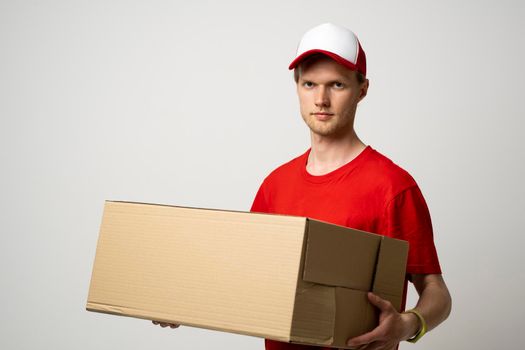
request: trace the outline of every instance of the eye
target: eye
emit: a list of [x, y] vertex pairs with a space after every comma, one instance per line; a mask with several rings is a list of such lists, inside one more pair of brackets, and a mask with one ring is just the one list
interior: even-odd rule
[[342, 89], [344, 88], [344, 84], [340, 82], [334, 82], [333, 85], [336, 89]]
[[303, 83], [303, 87], [308, 88], [309, 88], [313, 87], [313, 83], [309, 81], [304, 81]]

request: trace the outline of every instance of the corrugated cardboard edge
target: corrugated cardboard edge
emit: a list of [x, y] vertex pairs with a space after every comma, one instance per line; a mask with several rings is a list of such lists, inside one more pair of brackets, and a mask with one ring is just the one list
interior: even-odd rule
[[179, 208], [190, 209], [194, 209], [218, 212], [246, 213], [259, 215], [280, 216], [291, 217], [295, 217], [304, 219], [308, 219], [306, 217], [296, 216], [297, 215], [277, 214], [271, 213], [253, 212], [249, 211], [237, 210], [217, 208], [209, 208], [190, 206], [184, 206], [168, 204], [149, 203], [145, 202], [126, 201], [118, 200], [105, 200], [105, 202], [121, 203], [130, 204], [137, 204], [144, 205], [159, 206]]
[[[205, 329], [225, 332], [262, 338], [268, 337], [265, 333], [249, 332], [251, 333], [237, 331], [233, 328], [228, 328], [214, 327], [206, 325], [204, 320], [202, 323], [193, 323], [174, 320], [172, 316], [162, 313], [158, 313], [154, 314], [150, 311], [143, 311], [143, 310], [104, 304], [91, 302], [88, 302], [86, 308], [89, 311], [105, 314], [109, 314], [133, 318], [137, 318], [147, 320], [154, 320], [162, 322], [182, 324], [181, 325]], [[275, 340], [284, 342], [288, 342], [290, 338], [282, 337], [284, 338], [274, 337]]]

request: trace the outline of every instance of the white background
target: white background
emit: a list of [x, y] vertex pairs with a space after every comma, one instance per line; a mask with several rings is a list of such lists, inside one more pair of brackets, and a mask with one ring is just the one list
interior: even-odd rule
[[269, 171], [309, 148], [309, 134], [300, 117], [293, 78], [287, 69], [303, 31], [326, 21], [349, 27], [358, 34], [368, 58], [369, 94], [358, 109], [356, 129], [362, 139], [409, 171], [419, 183], [432, 213], [436, 242], [445, 278], [454, 299], [451, 318], [416, 345], [403, 344], [401, 349], [521, 349], [525, 286], [523, 229], [525, 216], [524, 123], [524, 4], [519, 1], [191, 1], [1, 1], [0, 6], [0, 265], [0, 349], [52, 348], [57, 349], [263, 349], [262, 339], [188, 327], [164, 330], [143, 320], [86, 312], [85, 305], [104, 200], [111, 199], [242, 210], [248, 210], [259, 184]]

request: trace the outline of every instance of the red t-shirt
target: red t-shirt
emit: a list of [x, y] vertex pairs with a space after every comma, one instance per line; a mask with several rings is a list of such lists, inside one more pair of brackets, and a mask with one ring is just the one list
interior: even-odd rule
[[[440, 274], [441, 270], [433, 239], [432, 225], [428, 208], [420, 190], [413, 178], [408, 173], [368, 145], [358, 156], [348, 163], [325, 175], [313, 176], [305, 170], [310, 149], [300, 156], [277, 168], [266, 177], [259, 189], [253, 203], [251, 211], [256, 212], [302, 216], [409, 241], [409, 250], [407, 268], [407, 274]], [[316, 347], [279, 342], [266, 339], [266, 349], [274, 350], [283, 349], [289, 350], [311, 349]], [[406, 299], [406, 283], [403, 304], [403, 309]]]

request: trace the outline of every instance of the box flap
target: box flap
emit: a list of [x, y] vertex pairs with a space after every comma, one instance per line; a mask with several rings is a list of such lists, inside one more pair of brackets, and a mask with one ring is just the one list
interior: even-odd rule
[[381, 240], [381, 236], [322, 222], [316, 220], [308, 219], [307, 244], [303, 280], [333, 286], [338, 286], [365, 291], [371, 291], [375, 267]]
[[368, 300], [367, 295], [368, 292], [354, 290], [346, 288], [335, 287], [336, 301], [336, 326], [333, 346], [340, 348], [348, 348], [345, 343], [348, 339], [365, 333], [370, 331], [376, 327], [378, 320], [378, 315], [377, 311]]
[[331, 345], [333, 342], [335, 322], [336, 307], [335, 288], [301, 281], [300, 280], [297, 291], [290, 337], [291, 341], [299, 343]]
[[408, 252], [408, 242], [383, 236], [381, 240], [381, 244], [379, 250], [379, 255], [374, 280], [373, 291], [377, 294], [392, 302], [394, 306], [398, 311], [400, 310], [405, 278]]
[[303, 282], [303, 286], [298, 291], [292, 327], [291, 342], [310, 345], [323, 345], [333, 347], [350, 349], [345, 343], [348, 339], [365, 333], [375, 328], [378, 321], [378, 315], [376, 310], [369, 302], [367, 298], [367, 292], [340, 287], [335, 287]]

